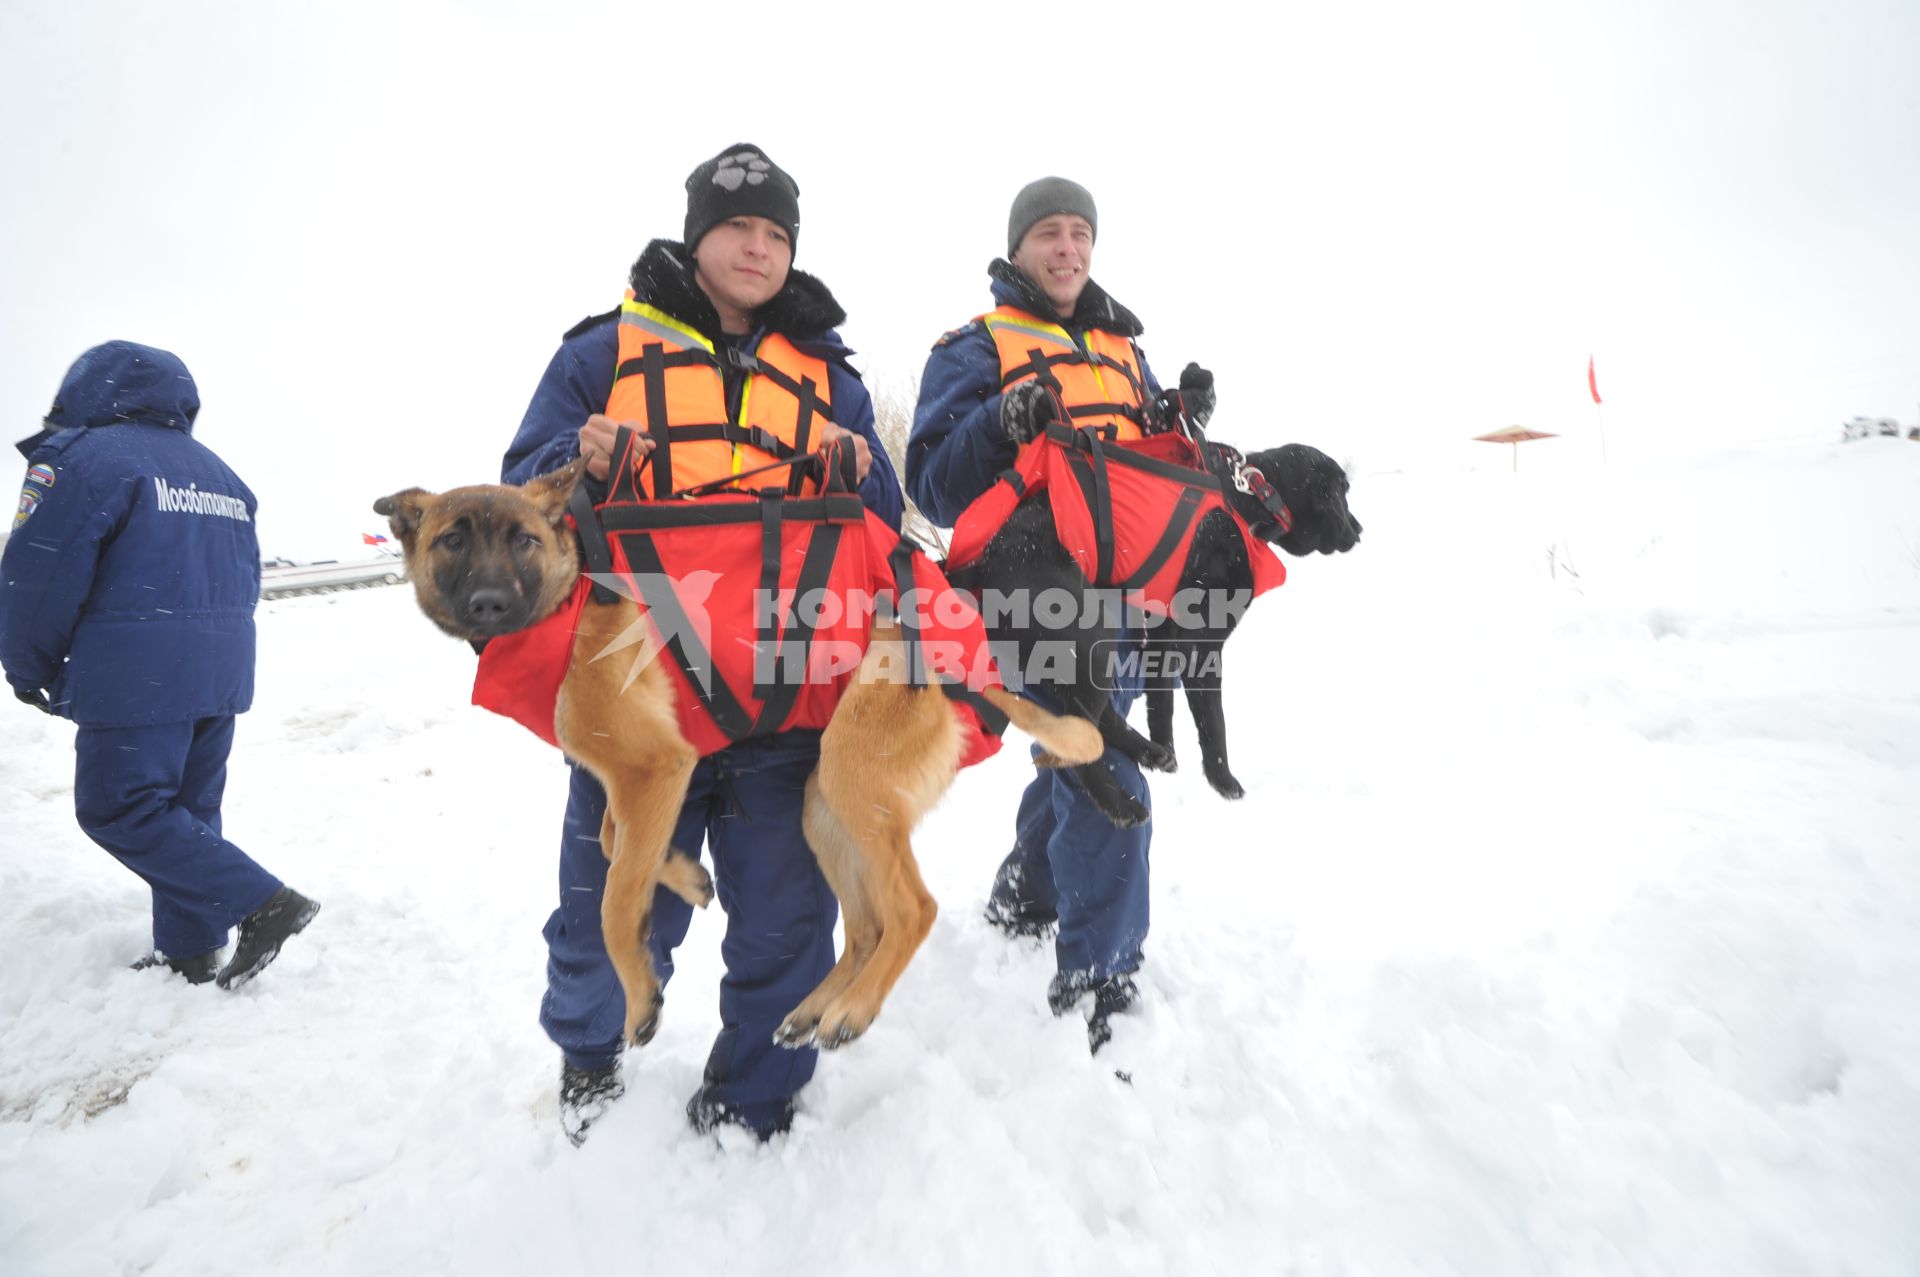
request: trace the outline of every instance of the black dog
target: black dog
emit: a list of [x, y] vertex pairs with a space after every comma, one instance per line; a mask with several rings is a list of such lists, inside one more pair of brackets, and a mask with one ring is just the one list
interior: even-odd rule
[[[1190, 543], [1177, 585], [1209, 605], [1172, 611], [1147, 630], [1140, 658], [1146, 677], [1150, 739], [1133, 730], [1111, 705], [1109, 671], [1101, 667], [1120, 650], [1120, 611], [1116, 606], [1080, 607], [1062, 628], [1037, 612], [1014, 608], [1010, 617], [991, 604], [994, 598], [1034, 597], [1058, 588], [1076, 600], [1089, 597], [1091, 586], [1072, 555], [1058, 540], [1047, 500], [1022, 501], [972, 564], [948, 571], [953, 584], [980, 599], [998, 661], [1029, 673], [1041, 668], [1068, 710], [1097, 721], [1107, 744], [1144, 768], [1172, 772], [1176, 763], [1172, 740], [1173, 690], [1183, 682], [1200, 739], [1205, 773], [1214, 789], [1233, 800], [1245, 792], [1228, 768], [1221, 686], [1221, 648], [1250, 604], [1255, 571], [1234, 519], [1217, 509], [1201, 518]], [[1348, 479], [1337, 463], [1315, 448], [1294, 444], [1242, 457], [1230, 447], [1209, 443], [1203, 447], [1209, 468], [1221, 481], [1224, 496], [1256, 535], [1294, 556], [1348, 551], [1359, 541], [1362, 527], [1347, 508]], [[1097, 762], [1071, 769], [1105, 815], [1122, 827], [1143, 823], [1150, 814]], [[1036, 653], [1051, 653], [1052, 665], [1036, 662]]]
[[[1182, 623], [1179, 613], [1148, 633], [1147, 650], [1162, 654], [1148, 665], [1146, 692], [1151, 740], [1172, 754], [1173, 692], [1184, 670], [1187, 700], [1201, 744], [1203, 771], [1212, 787], [1227, 799], [1240, 799], [1245, 791], [1229, 770], [1219, 664], [1222, 647], [1244, 614], [1255, 581], [1246, 545], [1229, 517], [1217, 510], [1201, 520], [1177, 587], [1228, 601], [1217, 613], [1210, 607]], [[1359, 541], [1363, 527], [1347, 506], [1348, 479], [1341, 467], [1325, 454], [1306, 445], [1288, 445], [1241, 460], [1233, 450], [1210, 443], [1205, 446], [1209, 468], [1222, 479], [1225, 493], [1256, 535], [1296, 557], [1349, 552]], [[1263, 497], [1247, 472], [1256, 472], [1279, 501]]]

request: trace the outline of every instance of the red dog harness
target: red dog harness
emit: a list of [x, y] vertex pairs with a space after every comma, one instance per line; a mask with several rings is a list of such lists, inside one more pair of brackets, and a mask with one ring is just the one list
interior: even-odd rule
[[1002, 473], [996, 483], [967, 507], [955, 524], [947, 565], [960, 568], [976, 560], [1019, 503], [1046, 491], [1050, 500], [1056, 534], [1093, 586], [1124, 590], [1130, 602], [1155, 615], [1168, 613], [1197, 527], [1205, 514], [1218, 509], [1231, 515], [1245, 545], [1253, 568], [1255, 597], [1285, 582], [1285, 565], [1225, 499], [1220, 480], [1202, 465], [1198, 447], [1184, 435], [1170, 432], [1121, 443], [1105, 441], [1093, 430], [1056, 424], [1024, 447], [1014, 467]]
[[640, 603], [674, 684], [680, 731], [703, 757], [743, 739], [791, 729], [825, 727], [865, 653], [875, 615], [898, 622], [907, 641], [909, 682], [940, 684], [967, 729], [961, 764], [968, 767], [996, 753], [1007, 720], [977, 693], [999, 685], [981, 618], [918, 548], [867, 510], [853, 490], [851, 449], [837, 449], [824, 494], [793, 498], [784, 485], [682, 500], [647, 500], [637, 491], [632, 434], [623, 428], [614, 445], [616, 485], [608, 500], [596, 506], [576, 487], [570, 514], [582, 547], [586, 573], [561, 609], [527, 629], [488, 641], [481, 656], [472, 703], [508, 716], [555, 745], [554, 712], [583, 608], [596, 591], [604, 602], [624, 594]]

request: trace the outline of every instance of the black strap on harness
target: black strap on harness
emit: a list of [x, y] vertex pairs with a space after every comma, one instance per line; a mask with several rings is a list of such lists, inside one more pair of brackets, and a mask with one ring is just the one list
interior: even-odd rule
[[910, 538], [902, 536], [889, 556], [889, 566], [895, 589], [894, 621], [900, 629], [908, 661], [907, 677], [912, 686], [925, 686], [929, 674], [917, 609], [909, 609], [908, 602], [914, 589], [913, 556], [919, 548]]
[[650, 369], [645, 357], [647, 347], [658, 347], [663, 352], [659, 368], [672, 368], [699, 365], [716, 366], [718, 362], [714, 356], [702, 349], [690, 348], [665, 353], [663, 343], [646, 343], [641, 357], [625, 360], [616, 367], [615, 381], [636, 375], [649, 375]]
[[[817, 403], [817, 389], [811, 378], [803, 378], [795, 395], [797, 407], [794, 454], [805, 454], [809, 449]], [[789, 495], [799, 497], [804, 481], [804, 475], [796, 466], [790, 474], [787, 490]], [[781, 452], [769, 450], [776, 456], [783, 456]]]
[[[721, 501], [684, 501], [647, 503], [634, 506], [607, 506], [596, 511], [601, 527], [610, 534], [649, 532], [685, 527], [719, 526], [741, 523], [759, 523], [762, 517], [756, 501], [741, 499]], [[857, 494], [834, 493], [814, 498], [784, 498], [783, 515], [787, 520], [843, 523], [864, 521], [865, 508]]]
[[[1140, 424], [1143, 418], [1139, 410], [1126, 405], [1112, 403], [1077, 405], [1067, 410], [1071, 419], [1095, 416], [1121, 416]], [[1110, 443], [1118, 439], [1118, 426], [1111, 424], [1103, 424], [1096, 427], [1081, 427], [1085, 429], [1095, 430]]]
[[[760, 653], [772, 652], [778, 640], [782, 619], [779, 601], [782, 542], [783, 503], [774, 490], [760, 492], [757, 502], [761, 526], [760, 546], [761, 550], [759, 589], [755, 602], [761, 617], [757, 632]], [[772, 685], [756, 677], [754, 696], [765, 704], [772, 695]], [[769, 676], [777, 683], [781, 664], [775, 659]], [[800, 597], [796, 589], [795, 601]]]
[[[1079, 432], [1076, 437], [1085, 441], [1086, 452], [1070, 454], [1074, 458], [1085, 457], [1084, 467], [1091, 477], [1090, 505], [1092, 509], [1096, 540], [1096, 569], [1094, 584], [1101, 586], [1111, 585], [1116, 551], [1106, 444], [1097, 432]], [[1082, 479], [1083, 490], [1089, 485]]]
[[756, 726], [714, 667], [711, 656], [697, 638], [650, 536], [632, 536], [622, 540], [642, 600], [656, 619], [655, 623], [668, 649], [700, 701], [722, 732], [731, 740], [738, 740], [753, 732]]
[[1117, 584], [1122, 590], [1133, 590], [1142, 588], [1149, 583], [1184, 542], [1205, 494], [1199, 487], [1188, 487], [1183, 490], [1169, 519], [1168, 525], [1148, 555], [1134, 571]]
[[1081, 362], [1081, 357], [1077, 352], [1065, 354], [1049, 355], [1038, 346], [1027, 349], [1027, 362], [1015, 365], [1003, 372], [1002, 383], [1003, 388], [1023, 379], [1030, 374], [1038, 381], [1058, 395], [1062, 390], [1062, 385], [1052, 371], [1054, 364]]
[[[639, 357], [626, 360], [616, 370], [616, 380], [636, 375], [643, 378], [648, 437], [653, 440], [653, 450], [641, 465], [652, 464], [654, 493], [661, 498], [688, 494], [674, 489], [673, 447], [676, 443], [718, 441], [752, 446], [786, 463], [807, 456], [817, 420], [821, 417], [818, 386], [809, 376], [797, 379], [745, 350], [723, 345], [716, 354], [699, 348], [667, 352], [662, 343], [645, 343]], [[739, 371], [763, 378], [793, 395], [797, 402], [794, 444], [788, 443], [760, 427], [728, 421], [667, 426], [665, 370], [696, 365]], [[628, 465], [616, 481], [613, 500], [632, 501], [644, 499], [637, 489], [638, 468]], [[790, 473], [786, 484], [789, 495], [799, 496], [809, 473], [797, 464]], [[701, 486], [701, 490], [716, 489], [740, 478], [735, 475], [728, 480]]]
[[[1246, 465], [1244, 456], [1230, 445], [1208, 443], [1201, 435], [1202, 455], [1216, 471], [1222, 466], [1226, 467], [1227, 479], [1238, 492], [1251, 496], [1265, 509], [1279, 535], [1284, 535], [1292, 531], [1294, 521], [1292, 512], [1278, 492], [1258, 468]], [[1254, 529], [1257, 533], [1261, 524], [1255, 524]]]
[[606, 536], [584, 483], [577, 483], [569, 500], [569, 509], [575, 521], [576, 537], [580, 546], [583, 564], [592, 581], [592, 601], [601, 605], [616, 602], [620, 595], [602, 582], [613, 572], [611, 553]]
[[[645, 401], [649, 430], [654, 446], [651, 458], [653, 465], [653, 492], [662, 494], [674, 491], [670, 435], [666, 402], [664, 346], [658, 343], [649, 343], [643, 347], [642, 357]], [[624, 482], [630, 491], [633, 486], [633, 467], [629, 466]]]
[[760, 427], [723, 422], [672, 426], [668, 432], [669, 438], [676, 443], [714, 441], [750, 445], [783, 460], [788, 460], [805, 454], [807, 448], [792, 446]]
[[[1137, 589], [1148, 583], [1183, 543], [1206, 495], [1222, 491], [1220, 479], [1211, 473], [1142, 454], [1128, 448], [1108, 447], [1097, 433], [1083, 428], [1077, 430], [1056, 423], [1048, 426], [1047, 439], [1062, 448], [1093, 520], [1097, 569], [1091, 584], [1103, 588]], [[1112, 464], [1141, 471], [1181, 485], [1182, 491], [1169, 518], [1169, 524], [1141, 564], [1123, 580], [1114, 580], [1116, 549], [1108, 469]]]
[[[773, 682], [756, 682], [756, 694], [762, 701], [762, 709], [749, 734], [764, 735], [778, 731], [791, 711], [808, 676], [813, 629], [809, 616], [819, 616], [820, 608], [803, 605], [810, 594], [827, 587], [845, 525], [825, 522], [814, 529], [795, 585], [792, 608], [784, 609], [784, 633], [772, 658]], [[778, 599], [778, 544], [773, 550], [775, 569], [774, 593], [763, 600], [770, 613]], [[765, 503], [778, 507], [781, 498], [774, 496]]]
[[[1004, 388], [1031, 376], [1059, 396], [1064, 388], [1052, 370], [1054, 366], [1062, 364], [1085, 364], [1096, 369], [1104, 368], [1119, 372], [1132, 389], [1137, 402], [1144, 403], [1146, 399], [1145, 388], [1131, 367], [1124, 362], [1103, 354], [1082, 350], [1077, 345], [1067, 353], [1049, 354], [1040, 347], [1029, 347], [1026, 362], [1015, 365], [1003, 372], [1002, 384]], [[1072, 418], [1100, 416], [1121, 416], [1146, 429], [1146, 415], [1139, 406], [1117, 403], [1078, 404], [1068, 410]], [[1110, 440], [1117, 436], [1117, 428], [1103, 425], [1102, 429]]]
[[1144, 385], [1137, 376], [1133, 368], [1124, 362], [1099, 353], [1088, 353], [1088, 362], [1120, 373], [1126, 380], [1133, 391], [1137, 401], [1144, 403], [1147, 397]]
[[[609, 504], [597, 510], [584, 484], [577, 486], [569, 501], [587, 573], [604, 577], [614, 572], [609, 536], [620, 537], [641, 603], [654, 615], [667, 649], [713, 720], [730, 741], [777, 732], [790, 714], [809, 671], [814, 626], [808, 618], [820, 613], [803, 602], [828, 587], [847, 524], [865, 522], [865, 508], [857, 494], [857, 460], [854, 448], [832, 444], [820, 454], [801, 454], [777, 463], [820, 479], [826, 493], [814, 498], [789, 497], [782, 485], [763, 488], [750, 500], [732, 499], [714, 502], [645, 500], [639, 493], [631, 459], [638, 436], [624, 425], [617, 430], [612, 454], [620, 471]], [[763, 652], [772, 651], [771, 666], [755, 672], [754, 698], [762, 704], [758, 716], [749, 714], [714, 666], [711, 653], [700, 643], [674, 590], [651, 534], [662, 530], [744, 523], [760, 524], [761, 558], [759, 581], [763, 606], [757, 633]], [[791, 520], [815, 524], [795, 587], [792, 606], [779, 607], [784, 524]], [[595, 580], [592, 598], [598, 603], [616, 602], [621, 593]], [[664, 451], [657, 445], [647, 460], [659, 462]], [[655, 465], [655, 484], [662, 483], [662, 467]]]
[[935, 682], [949, 699], [971, 706], [986, 732], [996, 737], [1003, 736], [1010, 721], [1003, 712], [970, 687], [965, 680], [947, 680], [934, 674], [927, 663], [923, 637], [916, 609], [909, 609], [908, 600], [915, 588], [913, 558], [923, 549], [910, 538], [902, 536], [889, 556], [889, 564], [895, 587], [895, 620], [901, 632], [908, 662], [908, 681], [917, 688]]
[[1047, 426], [1047, 440], [1061, 446], [1093, 521], [1096, 553], [1096, 568], [1091, 583], [1099, 587], [1111, 586], [1115, 551], [1110, 488], [1107, 472], [1108, 454], [1105, 444], [1094, 430], [1079, 430], [1056, 423]]

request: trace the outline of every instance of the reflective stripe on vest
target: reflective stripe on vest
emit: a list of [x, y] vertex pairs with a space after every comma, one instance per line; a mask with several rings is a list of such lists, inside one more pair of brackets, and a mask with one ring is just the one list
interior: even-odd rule
[[[620, 311], [616, 376], [605, 414], [616, 422], [640, 422], [655, 444], [638, 496], [655, 500], [692, 487], [717, 482], [813, 450], [823, 421], [830, 420], [827, 362], [802, 353], [780, 334], [767, 334], [751, 354], [720, 346], [699, 331], [654, 306], [636, 301], [630, 289]], [[815, 495], [820, 485], [795, 473], [791, 478], [760, 476], [740, 480], [741, 488], [783, 485], [796, 495]], [[746, 373], [737, 409], [729, 411], [724, 366]]]
[[1099, 329], [1089, 329], [1078, 343], [1064, 327], [1007, 305], [979, 317], [994, 341], [1000, 359], [1003, 389], [1034, 376], [1057, 391], [1076, 427], [1096, 426], [1109, 441], [1134, 441], [1144, 437], [1141, 422], [1146, 390], [1136, 349], [1128, 338]]

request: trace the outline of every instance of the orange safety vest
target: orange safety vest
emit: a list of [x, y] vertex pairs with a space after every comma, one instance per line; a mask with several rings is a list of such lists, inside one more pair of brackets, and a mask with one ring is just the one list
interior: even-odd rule
[[[638, 300], [629, 289], [619, 315], [616, 377], [605, 414], [616, 421], [637, 423], [655, 442], [639, 482], [641, 499], [662, 499], [700, 485], [721, 485], [721, 490], [784, 485], [792, 495], [818, 495], [821, 485], [795, 469], [788, 477], [728, 479], [813, 450], [821, 423], [832, 419], [826, 361], [800, 352], [784, 335], [767, 334], [751, 354], [720, 344], [656, 307]], [[728, 404], [725, 367], [746, 372], [736, 404]]]
[[1003, 389], [1035, 376], [1056, 391], [1076, 427], [1096, 427], [1108, 441], [1134, 442], [1144, 437], [1143, 423], [1147, 389], [1137, 348], [1129, 338], [1099, 329], [1089, 329], [1078, 343], [1062, 325], [1005, 304], [978, 318], [993, 340], [1000, 357]]
[[1255, 536], [1225, 498], [1218, 479], [1205, 466], [1193, 441], [1176, 433], [1148, 435], [1142, 428], [1146, 386], [1137, 349], [1130, 339], [1098, 329], [1089, 330], [1080, 346], [1063, 327], [1007, 305], [979, 317], [993, 338], [1002, 365], [1002, 389], [1034, 376], [1045, 379], [1059, 394], [1072, 419], [1072, 428], [1056, 423], [1021, 448], [1015, 463], [956, 520], [946, 562], [952, 570], [976, 561], [1018, 504], [1047, 490], [1058, 538], [1093, 586], [1120, 589], [1134, 605], [1163, 615], [1172, 605], [1193, 536], [1205, 515], [1217, 509], [1233, 516], [1253, 565], [1255, 596], [1284, 582], [1285, 568], [1269, 544]]

